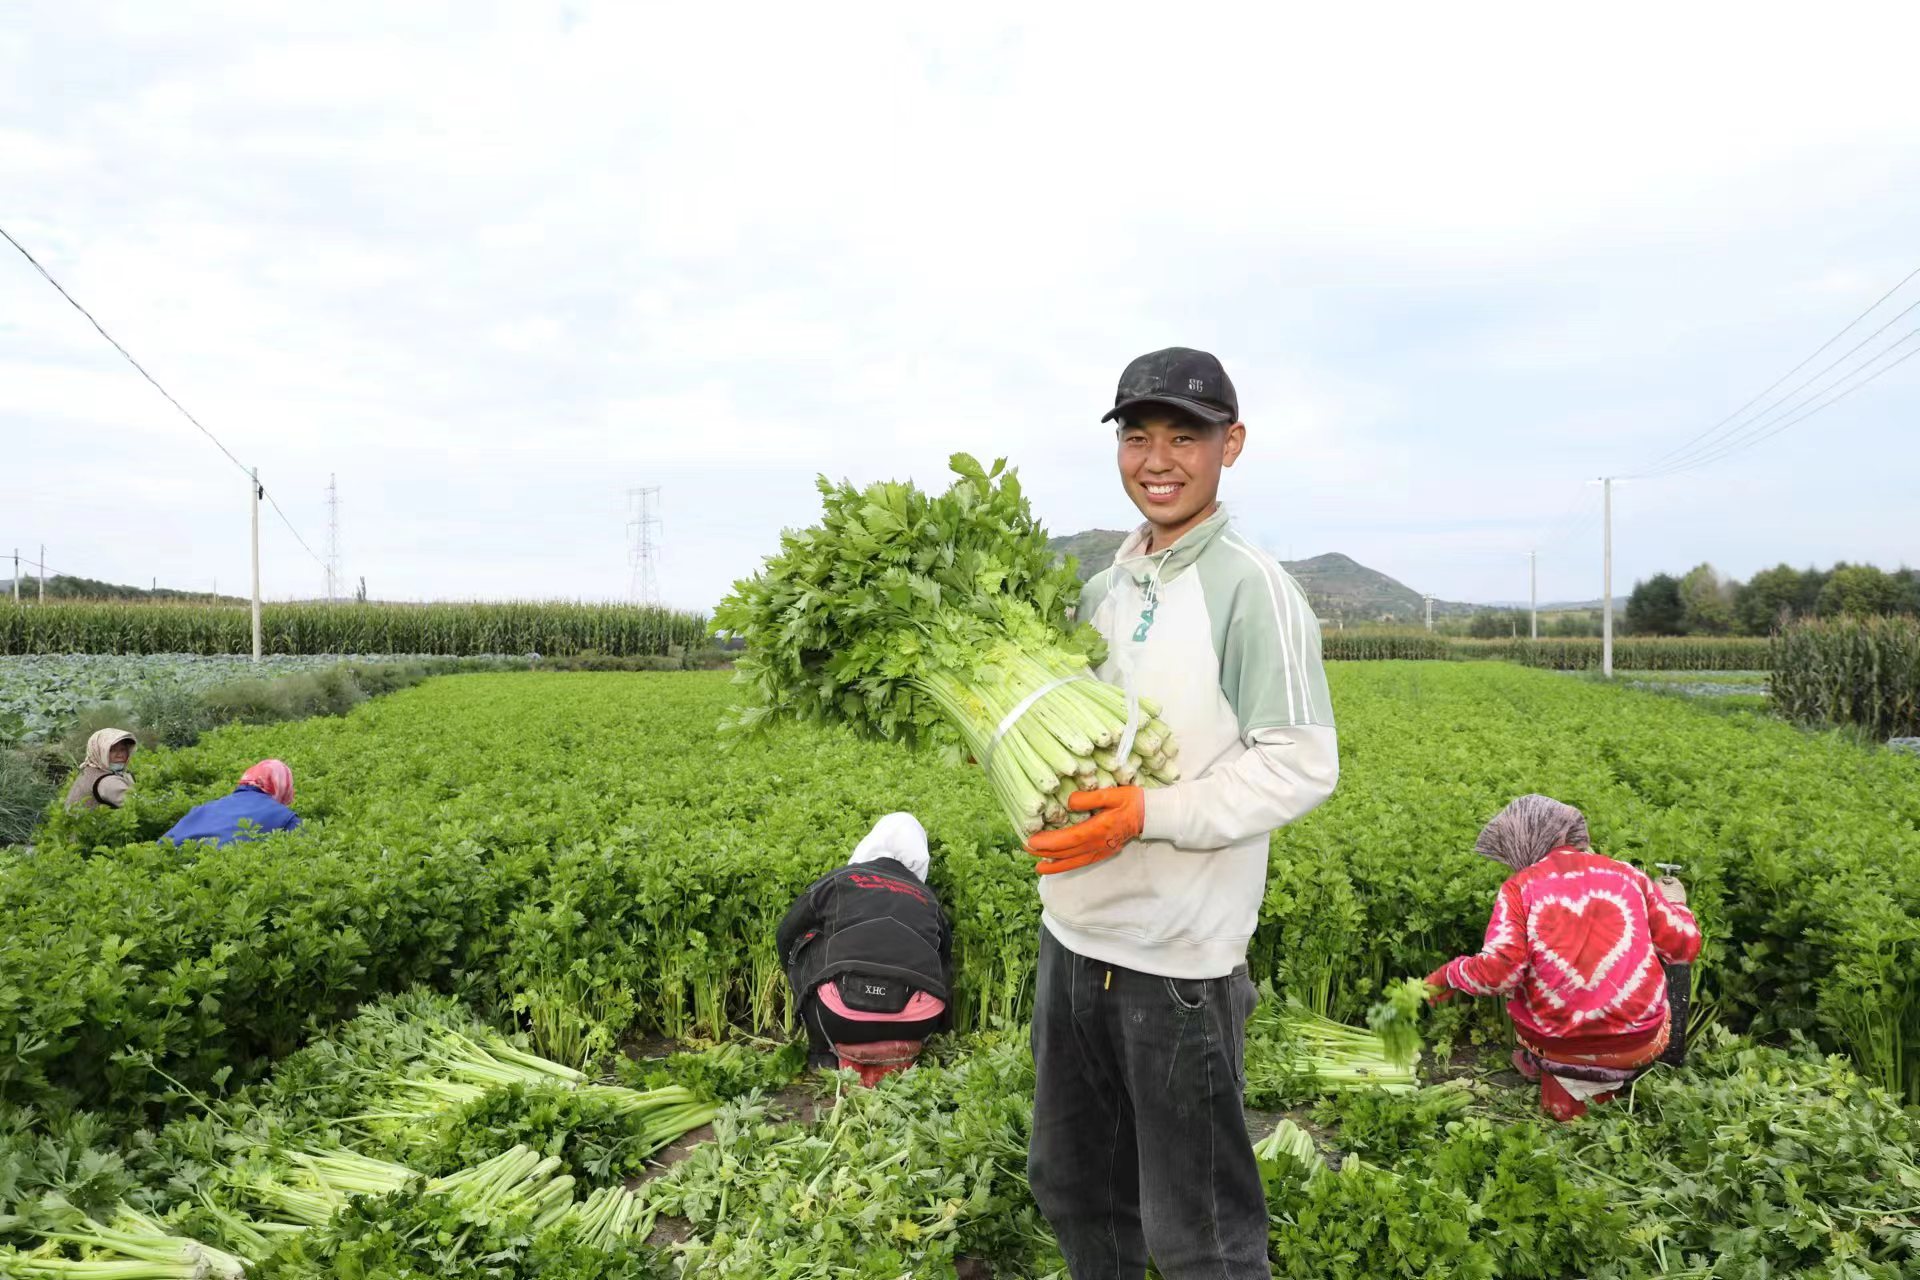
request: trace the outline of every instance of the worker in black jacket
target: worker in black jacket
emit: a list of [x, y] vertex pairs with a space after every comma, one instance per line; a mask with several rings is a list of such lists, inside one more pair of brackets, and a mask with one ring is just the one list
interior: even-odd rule
[[844, 865], [815, 881], [792, 905], [776, 936], [782, 962], [794, 992], [795, 1006], [809, 1037], [809, 1066], [857, 1069], [867, 1083], [912, 1064], [930, 1035], [949, 1026], [952, 930], [944, 909], [926, 881], [930, 861], [926, 833], [912, 814], [894, 813], [881, 819]]

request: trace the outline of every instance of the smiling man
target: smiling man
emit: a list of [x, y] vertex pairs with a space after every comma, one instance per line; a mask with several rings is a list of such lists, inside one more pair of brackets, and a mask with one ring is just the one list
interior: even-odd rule
[[1133, 360], [1122, 375], [1113, 407], [1121, 482], [1146, 521], [1124, 543], [1113, 566], [1087, 584], [1079, 607], [1110, 645], [1098, 675], [1156, 703], [1177, 741], [1184, 780], [1163, 788], [1118, 787], [1075, 795], [1073, 808], [1094, 815], [1080, 825], [1032, 837], [1044, 908], [1033, 1032], [1037, 1085], [1029, 1168], [1032, 1187], [1077, 1280], [1138, 1280], [1150, 1257], [1167, 1280], [1267, 1278], [1265, 1200], [1242, 1111], [1244, 1027], [1256, 999], [1245, 956], [1264, 895], [1269, 836], [1331, 795], [1338, 773], [1335, 731], [1316, 620], [1299, 585], [1234, 527], [1217, 497], [1223, 472], [1241, 457], [1247, 438], [1233, 384], [1215, 356], [1172, 347]]

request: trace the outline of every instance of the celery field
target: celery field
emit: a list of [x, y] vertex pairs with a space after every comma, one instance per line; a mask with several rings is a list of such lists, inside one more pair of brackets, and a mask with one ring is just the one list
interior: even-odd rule
[[[215, 731], [190, 749], [143, 752], [130, 806], [50, 818], [33, 848], [0, 856], [0, 1216], [0, 1276], [72, 1275], [90, 1246], [45, 1243], [67, 1208], [144, 1241], [152, 1269], [91, 1275], [219, 1275], [226, 1256], [265, 1276], [835, 1276], [1064, 1275], [1023, 1182], [1032, 1070], [1023, 1048], [1039, 919], [1034, 877], [982, 772], [833, 729], [781, 724], [750, 738], [719, 732], [736, 707], [726, 673], [537, 673], [442, 676], [331, 718]], [[1586, 810], [1597, 849], [1642, 866], [1678, 862], [1705, 930], [1695, 1061], [1647, 1078], [1635, 1103], [1559, 1131], [1537, 1124], [1521, 1090], [1486, 1082], [1392, 1096], [1350, 1093], [1312, 1113], [1313, 1136], [1345, 1160], [1276, 1157], [1269, 1184], [1277, 1275], [1901, 1277], [1920, 1271], [1920, 1170], [1913, 1162], [1920, 1059], [1920, 761], [1741, 711], [1496, 662], [1332, 662], [1343, 771], [1334, 800], [1275, 839], [1253, 977], [1328, 1017], [1359, 1026], [1384, 986], [1478, 946], [1502, 868], [1469, 852], [1480, 823], [1514, 795], [1541, 790]], [[927, 1064], [870, 1092], [829, 1081], [813, 1120], [773, 1095], [798, 1072], [776, 1052], [791, 1024], [774, 929], [797, 892], [843, 858], [879, 814], [904, 808], [921, 818], [933, 842], [932, 882], [954, 919], [957, 1030]], [[158, 833], [265, 755], [287, 759], [298, 777], [303, 831], [221, 849], [155, 845]], [[1455, 1048], [1502, 1060], [1500, 1014], [1488, 1003], [1447, 1025]], [[646, 1160], [673, 1135], [712, 1117], [687, 1159], [655, 1179]], [[646, 1062], [627, 1053], [643, 1041], [682, 1052]]]

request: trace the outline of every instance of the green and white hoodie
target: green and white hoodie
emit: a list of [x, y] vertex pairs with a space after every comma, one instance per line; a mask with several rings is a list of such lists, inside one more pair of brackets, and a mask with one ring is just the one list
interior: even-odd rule
[[1236, 531], [1223, 507], [1162, 553], [1142, 554], [1152, 529], [1144, 525], [1123, 544], [1112, 567], [1085, 585], [1078, 612], [1108, 639], [1109, 655], [1096, 674], [1157, 702], [1178, 744], [1182, 782], [1147, 792], [1143, 836], [1114, 857], [1079, 870], [1042, 877], [1043, 923], [1064, 946], [1081, 956], [1156, 975], [1194, 980], [1226, 976], [1243, 962], [1264, 895], [1270, 832], [1308, 813], [1332, 793], [1338, 776], [1337, 744], [1317, 622], [1300, 587], [1275, 560]]

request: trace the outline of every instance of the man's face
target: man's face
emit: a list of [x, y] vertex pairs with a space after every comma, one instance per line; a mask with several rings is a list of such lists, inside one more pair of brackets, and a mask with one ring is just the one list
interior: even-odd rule
[[1148, 521], [1157, 528], [1181, 532], [1202, 520], [1216, 502], [1222, 470], [1234, 464], [1244, 443], [1245, 427], [1238, 423], [1223, 427], [1205, 426], [1183, 416], [1149, 412], [1122, 425], [1117, 433], [1119, 472], [1129, 496]]

